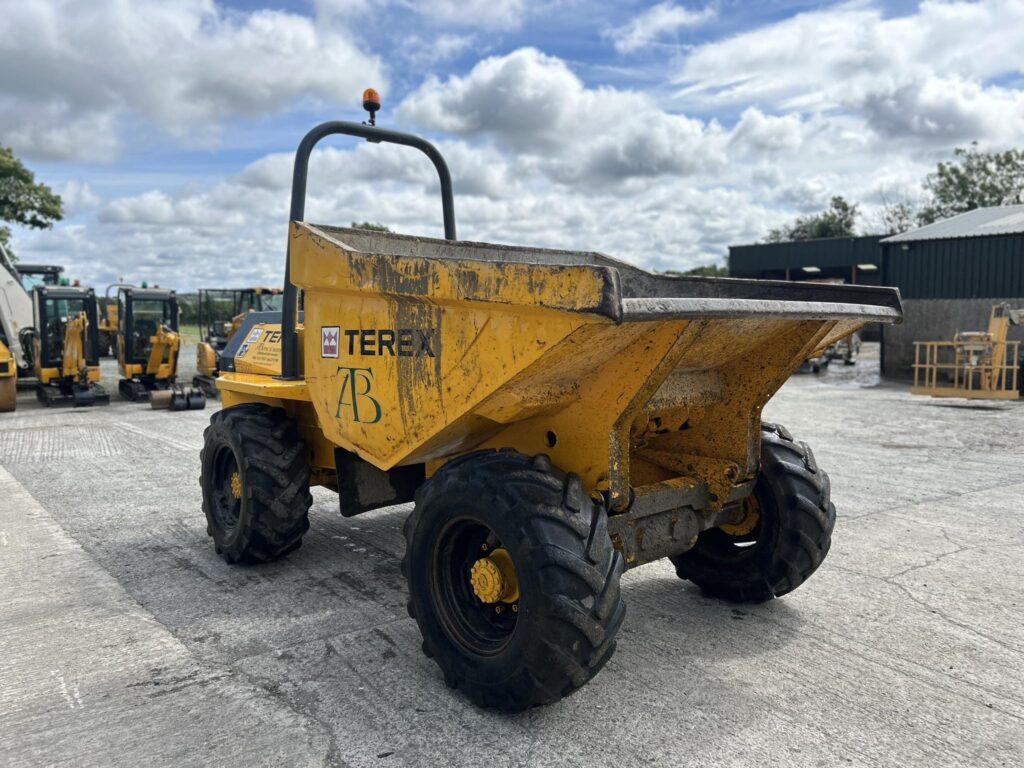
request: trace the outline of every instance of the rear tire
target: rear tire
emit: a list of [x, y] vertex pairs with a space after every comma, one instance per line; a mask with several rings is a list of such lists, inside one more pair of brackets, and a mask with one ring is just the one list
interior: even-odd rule
[[731, 536], [718, 527], [701, 533], [695, 546], [687, 552], [671, 558], [680, 578], [693, 581], [708, 595], [738, 602], [761, 602], [787, 594], [802, 584], [821, 565], [829, 550], [836, 517], [835, 507], [830, 500], [830, 482], [827, 474], [818, 468], [810, 448], [804, 443], [796, 442], [785, 427], [765, 423], [762, 427], [761, 466], [754, 493], [760, 509], [760, 521], [748, 536]]
[[98, 334], [98, 356], [102, 358], [110, 357], [112, 355], [112, 351], [115, 345], [113, 337], [109, 332], [101, 331]]
[[[625, 610], [619, 587], [624, 561], [609, 539], [606, 512], [584, 493], [578, 477], [555, 470], [545, 455], [530, 458], [512, 450], [476, 452], [451, 460], [417, 490], [415, 507], [404, 528], [407, 546], [401, 568], [410, 588], [409, 611], [422, 632], [424, 652], [439, 664], [447, 686], [461, 689], [475, 704], [513, 712], [557, 701], [586, 684], [611, 657]], [[511, 558], [519, 593], [514, 604], [484, 603], [470, 585], [471, 567], [496, 549], [504, 549]]]
[[248, 403], [215, 412], [204, 434], [204, 447], [201, 451], [203, 508], [208, 523], [207, 532], [214, 539], [215, 549], [228, 563], [269, 562], [298, 547], [309, 526], [308, 511], [313, 501], [309, 490], [310, 470], [307, 448], [299, 437], [296, 426], [283, 410], [256, 403]]

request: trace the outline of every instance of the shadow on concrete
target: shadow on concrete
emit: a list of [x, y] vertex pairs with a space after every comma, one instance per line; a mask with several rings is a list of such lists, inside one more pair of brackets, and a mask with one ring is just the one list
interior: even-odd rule
[[629, 575], [623, 585], [623, 593], [628, 606], [627, 625], [632, 624], [642, 633], [653, 625], [662, 624], [676, 634], [679, 641], [687, 644], [687, 655], [716, 660], [727, 658], [744, 658], [776, 653], [788, 644], [803, 623], [800, 611], [784, 598], [772, 600], [761, 604], [733, 603], [706, 595], [693, 583], [679, 579], [658, 564], [659, 573], [638, 583], [631, 583], [635, 577], [643, 578], [640, 572]]

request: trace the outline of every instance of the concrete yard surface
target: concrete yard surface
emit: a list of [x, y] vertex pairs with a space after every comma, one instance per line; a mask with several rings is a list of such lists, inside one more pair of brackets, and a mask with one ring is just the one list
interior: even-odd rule
[[1024, 766], [1024, 480], [1019, 467], [1024, 405], [913, 398], [902, 385], [869, 386], [872, 361], [868, 358], [853, 370], [793, 378], [767, 407], [765, 419], [780, 422], [814, 448], [819, 465], [830, 473], [839, 516], [830, 555], [818, 573], [792, 595], [761, 605], [733, 605], [708, 599], [663, 561], [627, 573], [622, 584], [628, 611], [614, 657], [592, 683], [559, 704], [513, 716], [478, 709], [444, 686], [438, 667], [421, 653], [418, 629], [405, 611], [406, 588], [399, 571], [406, 506], [343, 519], [333, 494], [316, 489], [310, 532], [300, 549], [271, 566], [230, 567], [215, 555], [200, 508], [198, 453], [211, 411], [174, 414], [116, 400], [116, 378], [105, 376], [114, 401], [106, 408], [46, 411], [23, 391], [17, 413], [0, 415], [0, 759], [4, 766], [635, 766]]

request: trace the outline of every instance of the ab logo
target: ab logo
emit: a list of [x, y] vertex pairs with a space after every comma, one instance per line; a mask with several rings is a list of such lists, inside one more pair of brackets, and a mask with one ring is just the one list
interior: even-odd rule
[[[341, 379], [341, 384], [336, 411], [336, 419], [343, 419], [343, 409], [346, 415], [351, 414], [353, 422], [372, 424], [380, 421], [382, 414], [380, 403], [370, 394], [373, 376], [371, 368], [362, 368], [338, 366], [337, 373], [345, 372]], [[368, 418], [372, 414], [372, 418]]]

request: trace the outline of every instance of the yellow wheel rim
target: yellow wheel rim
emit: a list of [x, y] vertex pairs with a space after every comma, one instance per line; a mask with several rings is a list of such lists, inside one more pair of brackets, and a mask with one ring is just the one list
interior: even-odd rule
[[719, 528], [729, 535], [734, 536], [743, 536], [752, 532], [760, 521], [760, 506], [754, 494], [752, 494], [743, 500], [741, 509], [742, 513], [741, 517], [733, 522], [721, 524]]
[[510, 554], [503, 548], [497, 548], [489, 555], [476, 561], [471, 569], [470, 582], [474, 593], [483, 603], [515, 603], [519, 598], [519, 588], [514, 566]]

